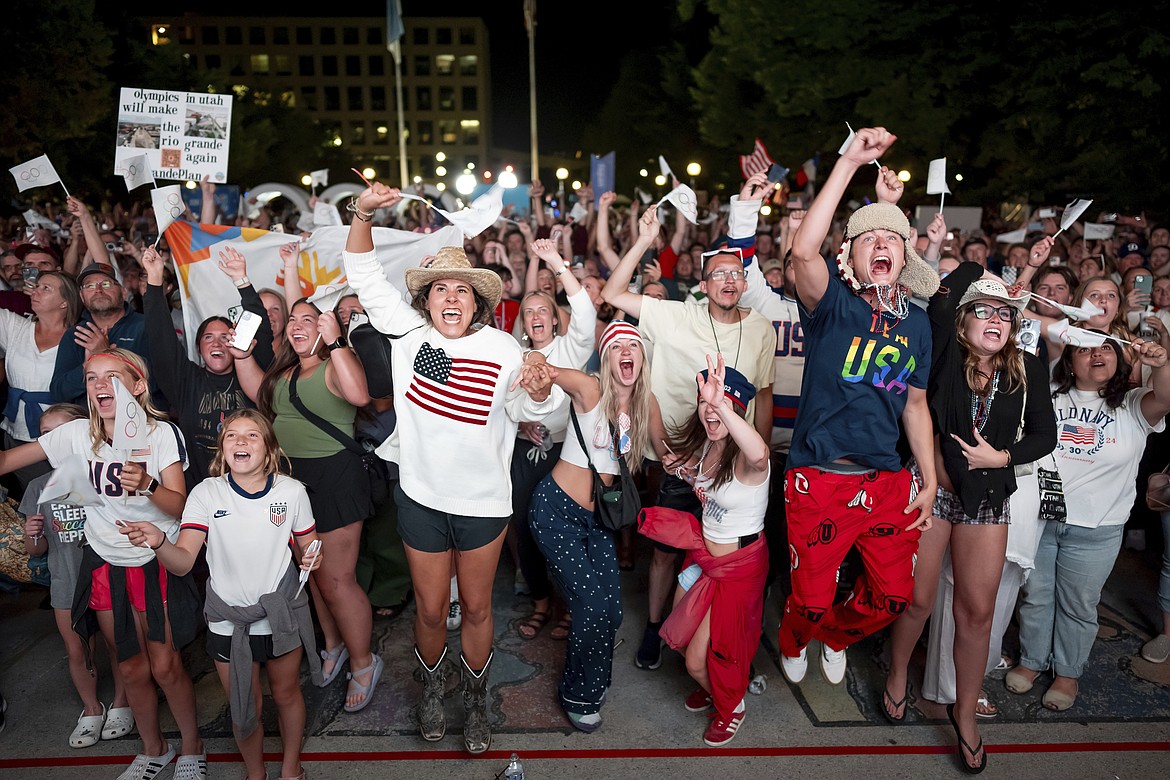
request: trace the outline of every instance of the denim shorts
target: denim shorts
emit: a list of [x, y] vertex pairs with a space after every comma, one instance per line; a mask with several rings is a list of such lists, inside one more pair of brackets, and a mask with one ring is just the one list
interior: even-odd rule
[[410, 498], [402, 489], [400, 483], [395, 485], [394, 496], [398, 511], [398, 531], [404, 543], [411, 548], [421, 552], [440, 553], [453, 549], [461, 551], [470, 551], [486, 546], [496, 539], [508, 525], [510, 517], [477, 517], [457, 515], [436, 510], [422, 505]]

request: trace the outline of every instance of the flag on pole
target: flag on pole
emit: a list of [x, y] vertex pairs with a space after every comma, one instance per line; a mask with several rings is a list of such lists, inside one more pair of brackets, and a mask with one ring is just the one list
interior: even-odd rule
[[311, 183], [311, 187], [324, 186], [328, 186], [328, 169], [321, 169], [310, 172]]
[[386, 39], [387, 49], [394, 57], [396, 61], [401, 61], [401, 47], [400, 40], [404, 33], [404, 26], [402, 20], [401, 0], [387, 0], [387, 28]]
[[70, 454], [61, 459], [42, 489], [38, 502], [42, 504], [52, 502], [66, 503], [78, 506], [100, 506], [103, 502], [101, 495], [97, 493], [90, 479], [90, 465], [82, 454]]
[[175, 184], [151, 190], [151, 196], [158, 232], [160, 237], [168, 227], [184, 213], [186, 207], [182, 198], [180, 185]]
[[61, 181], [61, 180], [46, 154], [15, 166], [9, 169], [14, 177], [19, 191], [50, 185]]
[[1084, 240], [1108, 240], [1112, 238], [1115, 231], [1115, 225], [1109, 224], [1087, 223], [1084, 226]]
[[677, 208], [680, 214], [693, 224], [697, 224], [697, 197], [693, 190], [685, 184], [680, 184], [661, 199], [658, 204], [660, 207], [663, 202], [669, 202]]
[[114, 450], [128, 453], [148, 446], [148, 418], [142, 406], [121, 380], [113, 382], [116, 409], [113, 439], [111, 446]]
[[927, 187], [926, 190], [927, 194], [950, 194], [946, 181], [946, 157], [933, 160], [929, 163]]
[[996, 235], [996, 239], [997, 243], [1005, 243], [1007, 244], [1022, 243], [1026, 240], [1027, 228], [1020, 228], [1016, 230]]
[[797, 172], [795, 176], [796, 183], [799, 188], [804, 188], [816, 181], [817, 171], [819, 164], [819, 153], [805, 161]]
[[602, 193], [615, 190], [616, 175], [615, 171], [616, 161], [616, 152], [612, 151], [604, 156], [600, 156], [591, 154], [590, 163], [590, 182], [593, 188], [596, 206]]
[[1092, 200], [1078, 199], [1068, 205], [1062, 214], [1060, 232], [1064, 231], [1073, 225], [1087, 209], [1093, 201]]
[[745, 179], [758, 172], [767, 170], [773, 163], [760, 139], [756, 137], [753, 151], [747, 155], [740, 155], [741, 171]]
[[457, 212], [450, 212], [438, 207], [423, 197], [410, 193], [400, 193], [403, 198], [419, 201], [443, 216], [454, 225], [458, 226], [468, 238], [473, 238], [495, 223], [500, 217], [503, 207], [503, 186], [496, 184], [472, 202], [469, 207]]
[[536, 25], [536, 0], [524, 0], [523, 10], [526, 30], [530, 36], [534, 33], [534, 29]]
[[133, 157], [125, 158], [120, 162], [123, 169], [122, 174], [129, 192], [144, 184], [153, 184], [155, 181], [146, 152]]

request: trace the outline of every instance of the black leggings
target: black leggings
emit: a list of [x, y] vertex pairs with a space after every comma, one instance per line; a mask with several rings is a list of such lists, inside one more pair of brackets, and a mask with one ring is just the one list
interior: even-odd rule
[[548, 572], [546, 559], [535, 542], [529, 524], [529, 508], [533, 493], [543, 478], [549, 474], [560, 457], [562, 445], [557, 442], [541, 459], [531, 460], [528, 454], [537, 447], [526, 439], [517, 438], [511, 464], [512, 502], [513, 511], [511, 520], [516, 536], [520, 570], [526, 581], [533, 600], [548, 599], [552, 594], [552, 585]]

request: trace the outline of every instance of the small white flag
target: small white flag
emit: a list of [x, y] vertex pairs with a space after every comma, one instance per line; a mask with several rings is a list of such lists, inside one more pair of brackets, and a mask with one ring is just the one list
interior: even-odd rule
[[838, 155], [843, 155], [850, 145], [855, 136], [855, 133], [847, 121], [846, 125], [848, 129], [848, 135], [845, 140], [841, 145], [838, 151]]
[[658, 160], [661, 174], [669, 180], [673, 178], [673, 173], [663, 155], [659, 155]]
[[182, 197], [180, 185], [171, 185], [163, 187], [151, 189], [151, 197], [158, 231], [158, 235], [162, 235], [166, 229], [170, 225], [183, 214], [186, 208]]
[[1113, 336], [1108, 336], [1068, 324], [1068, 320], [1062, 320], [1050, 326], [1049, 331], [1050, 336], [1063, 343], [1079, 347], [1096, 347], [1105, 344], [1107, 340], [1115, 341], [1125, 344], [1131, 344], [1132, 342]]
[[144, 153], [133, 157], [123, 159], [122, 164], [123, 168], [122, 172], [128, 192], [144, 184], [153, 184], [155, 180], [151, 168], [147, 154]]
[[1108, 240], [1113, 237], [1115, 230], [1115, 225], [1111, 224], [1085, 223], [1084, 227], [1084, 240]]
[[636, 196], [640, 199], [643, 205], [648, 205], [651, 203], [652, 197], [650, 194], [644, 191], [639, 188], [635, 187], [634, 191]]
[[681, 184], [668, 193], [658, 203], [659, 207], [664, 202], [668, 201], [676, 207], [681, 215], [687, 219], [691, 224], [697, 224], [697, 197], [693, 190], [685, 184]]
[[83, 506], [99, 506], [104, 502], [90, 481], [88, 462], [82, 454], [71, 454], [64, 457], [46, 482], [38, 500], [39, 504], [54, 502]]
[[34, 159], [10, 168], [10, 171], [14, 177], [19, 191], [23, 191], [33, 188], [50, 185], [61, 181], [47, 155], [43, 155]]
[[501, 185], [496, 184], [470, 204], [468, 208], [453, 213], [439, 208], [430, 203], [423, 197], [408, 193], [402, 193], [401, 197], [420, 201], [429, 206], [459, 228], [467, 238], [473, 238], [499, 220], [503, 207], [503, 189]]
[[148, 439], [148, 418], [143, 408], [122, 381], [113, 381], [116, 409], [113, 440], [111, 446], [115, 450], [129, 453], [130, 451], [146, 447]]
[[55, 235], [62, 235], [66, 233], [58, 224], [33, 209], [28, 209], [23, 213], [27, 226], [35, 228], [43, 228], [48, 230]]
[[1061, 304], [1031, 292], [1030, 296], [1046, 303], [1052, 307], [1058, 309], [1070, 319], [1078, 321], [1086, 321], [1105, 312], [1097, 307], [1086, 299], [1083, 301], [1081, 306], [1076, 306], [1065, 304]]
[[587, 217], [588, 211], [586, 207], [579, 201], [574, 204], [567, 217], [572, 221], [579, 222]]
[[946, 181], [946, 157], [933, 160], [929, 163], [928, 178], [926, 189], [927, 194], [950, 194]]
[[1062, 215], [1060, 231], [1066, 230], [1074, 224], [1087, 209], [1093, 201], [1091, 200], [1078, 199], [1069, 204]]
[[1027, 233], [1026, 228], [1021, 228], [1014, 231], [998, 234], [995, 239], [999, 243], [1011, 244], [1025, 242]]
[[311, 184], [312, 187], [328, 185], [328, 169], [321, 169], [310, 172]]

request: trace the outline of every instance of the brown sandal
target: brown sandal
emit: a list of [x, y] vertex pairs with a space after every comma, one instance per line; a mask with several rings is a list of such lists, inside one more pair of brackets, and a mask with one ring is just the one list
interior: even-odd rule
[[526, 618], [518, 620], [516, 626], [516, 630], [519, 636], [526, 641], [534, 639], [540, 632], [543, 627], [550, 621], [550, 614], [549, 610], [536, 610]]
[[561, 617], [550, 633], [550, 637], [555, 640], [566, 640], [569, 636], [572, 623], [570, 613], [562, 613]]

